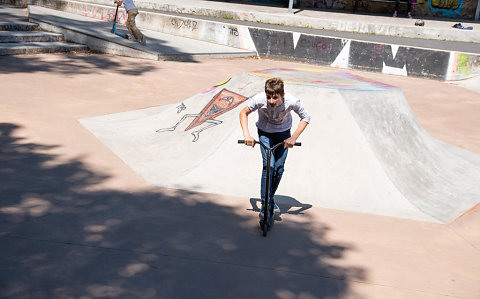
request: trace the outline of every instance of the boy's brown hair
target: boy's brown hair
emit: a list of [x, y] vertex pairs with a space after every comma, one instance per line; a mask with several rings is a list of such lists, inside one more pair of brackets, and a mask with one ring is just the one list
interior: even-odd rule
[[271, 96], [275, 95], [276, 94], [283, 96], [284, 94], [284, 83], [282, 79], [280, 78], [271, 78], [267, 80], [265, 84], [265, 91], [266, 95]]

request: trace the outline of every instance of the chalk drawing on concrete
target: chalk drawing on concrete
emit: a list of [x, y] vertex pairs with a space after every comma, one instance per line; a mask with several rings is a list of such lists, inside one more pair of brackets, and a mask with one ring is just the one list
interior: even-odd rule
[[186, 107], [184, 103], [182, 102], [179, 106], [175, 107], [177, 108], [177, 114], [181, 113], [182, 111], [186, 109]]
[[191, 133], [194, 137], [192, 142], [196, 142], [199, 138], [201, 132], [213, 127], [221, 124], [223, 122], [215, 118], [236, 107], [246, 100], [247, 100], [247, 97], [241, 95], [223, 88], [219, 93], [216, 94], [208, 104], [204, 107], [200, 113], [196, 114], [185, 114], [173, 127], [159, 129], [155, 132], [168, 132], [175, 131], [178, 126], [187, 119], [194, 118], [193, 120], [185, 130], [188, 131], [194, 128], [200, 127]]
[[250, 72], [252, 74], [265, 78], [279, 77], [283, 79], [286, 84], [294, 84], [314, 86], [328, 88], [343, 89], [366, 90], [388, 90], [394, 87], [392, 86], [363, 78], [350, 73], [316, 69], [302, 68], [295, 68], [291, 69], [281, 68], [276, 69], [272, 69]]
[[231, 78], [228, 79], [217, 84], [213, 86], [202, 92], [202, 94], [208, 93], [209, 92], [229, 82]]

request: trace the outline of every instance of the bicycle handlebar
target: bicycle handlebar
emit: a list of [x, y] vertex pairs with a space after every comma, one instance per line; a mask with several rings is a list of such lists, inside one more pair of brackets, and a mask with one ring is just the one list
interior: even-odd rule
[[[245, 142], [245, 140], [238, 140], [238, 144], [244, 144]], [[302, 144], [301, 142], [297, 142], [293, 145], [296, 146], [301, 146]], [[262, 144], [259, 141], [255, 140], [254, 139], [254, 144]], [[283, 143], [284, 143], [284, 141], [280, 142]]]

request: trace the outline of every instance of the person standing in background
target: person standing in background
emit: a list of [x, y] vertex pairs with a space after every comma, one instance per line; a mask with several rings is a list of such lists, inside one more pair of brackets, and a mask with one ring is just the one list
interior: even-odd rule
[[146, 45], [146, 39], [145, 37], [137, 27], [135, 21], [135, 19], [138, 14], [138, 10], [133, 1], [134, 0], [116, 0], [113, 2], [119, 6], [123, 4], [127, 12], [128, 17], [127, 18], [126, 24], [127, 28], [130, 33], [132, 38], [131, 39], [139, 42], [144, 45]]
[[[412, 18], [411, 13], [412, 9], [412, 5], [414, 0], [407, 0], [407, 18]], [[397, 17], [397, 15], [400, 3], [400, 0], [396, 0], [393, 16], [393, 17]]]

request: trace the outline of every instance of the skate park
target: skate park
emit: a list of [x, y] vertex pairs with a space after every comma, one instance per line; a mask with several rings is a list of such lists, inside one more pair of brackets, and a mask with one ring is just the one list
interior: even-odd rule
[[[284, 69], [314, 72], [317, 82], [328, 77], [329, 86], [313, 90], [327, 100], [320, 110], [337, 109], [332, 116], [318, 110], [317, 122], [306, 129], [302, 147], [293, 149], [287, 162], [287, 174], [296, 163], [313, 163], [308, 158], [322, 148], [324, 156], [332, 151], [329, 168], [317, 170], [323, 174], [317, 185], [330, 178], [329, 187], [340, 177], [355, 176], [355, 158], [376, 157], [367, 164], [380, 164], [381, 158], [368, 141], [368, 123], [362, 124], [354, 111], [365, 97], [355, 100], [354, 93], [365, 92], [374, 103], [380, 94], [389, 94], [396, 108], [402, 107], [402, 113], [384, 121], [419, 122], [414, 128], [437, 162], [445, 157], [445, 152], [475, 165], [479, 150], [477, 128], [478, 92], [469, 80], [451, 83], [428, 79], [325, 67], [286, 60], [239, 58], [201, 59], [197, 56], [195, 62], [157, 61], [98, 54], [60, 55], [2, 56], [2, 81], [10, 82], [2, 87], [4, 119], [2, 129], [4, 167], [2, 173], [6, 195], [2, 210], [2, 264], [7, 270], [2, 276], [2, 297], [112, 297], [189, 298], [193, 297], [368, 298], [391, 296], [397, 298], [474, 298], [478, 292], [478, 206], [473, 203], [450, 218], [413, 217], [408, 213], [401, 216], [369, 211], [356, 211], [349, 202], [343, 208], [326, 206], [297, 194], [287, 184], [281, 193], [285, 212], [267, 239], [258, 233], [258, 218], [254, 203], [259, 189], [254, 186], [258, 170], [244, 171], [244, 159], [216, 160], [225, 151], [258, 158], [258, 149], [238, 146], [237, 107], [218, 117], [222, 123], [199, 132], [197, 142], [192, 132], [201, 126], [185, 131], [195, 116], [179, 124], [178, 132], [154, 132], [159, 129], [172, 127], [186, 114], [197, 114], [223, 89], [234, 91], [236, 81], [255, 71], [261, 87], [268, 70]], [[164, 185], [153, 182], [127, 158], [136, 159], [134, 151], [121, 154], [114, 146], [132, 130], [127, 143], [141, 145], [143, 131], [181, 153], [180, 142], [192, 146], [205, 142], [212, 144], [214, 154], [193, 150], [190, 156], [203, 155], [208, 157], [194, 175]], [[380, 190], [382, 181], [369, 167], [369, 173], [361, 178], [375, 180], [373, 188], [364, 182], [349, 181], [337, 191], [338, 199], [320, 194], [324, 202], [347, 198], [349, 192], [367, 194], [368, 188]], [[200, 190], [217, 171], [230, 191]], [[337, 140], [336, 147], [329, 149], [308, 135], [320, 132], [325, 138]], [[304, 81], [286, 84], [296, 93], [310, 94]], [[453, 174], [439, 174], [440, 181], [473, 170], [463, 164]], [[337, 132], [355, 125], [357, 134], [343, 136]], [[477, 187], [462, 178], [459, 190]], [[181, 139], [170, 145], [168, 141], [181, 131]], [[246, 88], [237, 93], [247, 96], [254, 91]], [[222, 139], [223, 148], [207, 138]], [[157, 119], [163, 112], [171, 115], [164, 121]], [[162, 175], [153, 164], [151, 168], [154, 175]], [[342, 153], [344, 162], [332, 159]], [[342, 162], [345, 173], [336, 172]], [[389, 181], [399, 173], [390, 174]], [[22, 88], [27, 81], [30, 88]]]

